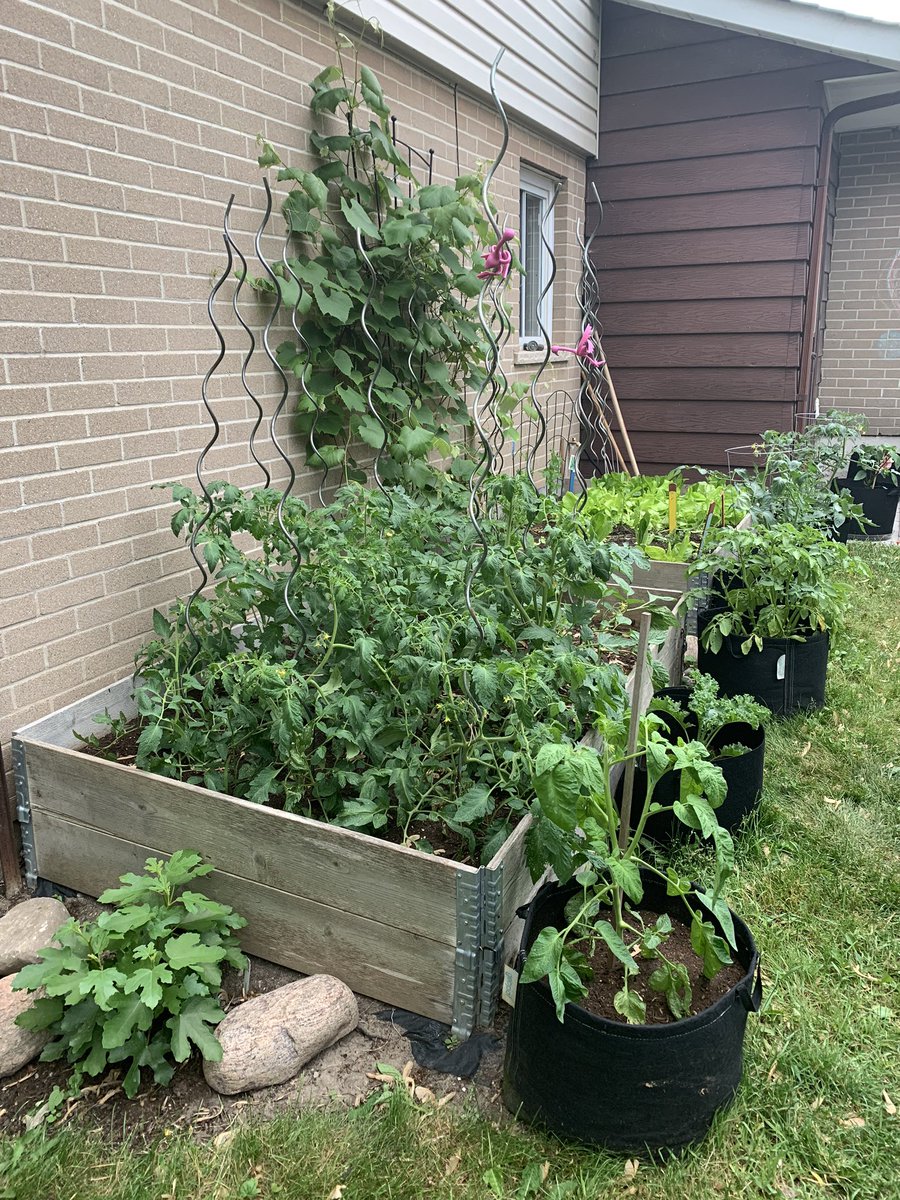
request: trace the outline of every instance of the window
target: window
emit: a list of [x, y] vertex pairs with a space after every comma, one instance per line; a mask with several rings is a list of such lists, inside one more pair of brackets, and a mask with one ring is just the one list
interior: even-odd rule
[[553, 198], [556, 182], [548, 176], [526, 167], [522, 167], [520, 181], [520, 257], [525, 273], [521, 281], [519, 333], [520, 343], [530, 349], [544, 349], [544, 341], [539, 322], [539, 316], [552, 339], [552, 288], [541, 302], [541, 295], [550, 277], [552, 263], [549, 252], [541, 242], [541, 226], [545, 219], [544, 233], [549, 244], [554, 245], [553, 212], [547, 217]]

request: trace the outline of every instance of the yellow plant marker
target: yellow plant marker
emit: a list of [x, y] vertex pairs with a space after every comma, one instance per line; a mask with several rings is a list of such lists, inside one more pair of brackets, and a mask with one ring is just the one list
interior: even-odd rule
[[674, 483], [670, 483], [668, 497], [668, 522], [670, 535], [674, 532], [677, 526], [677, 485]]

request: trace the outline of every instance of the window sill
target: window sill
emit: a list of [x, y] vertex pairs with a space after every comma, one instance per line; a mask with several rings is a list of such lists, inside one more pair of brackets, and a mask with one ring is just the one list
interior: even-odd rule
[[[538, 365], [544, 361], [545, 351], [527, 351], [519, 349], [514, 352], [514, 363], [517, 366], [532, 365]], [[569, 356], [558, 354], [551, 354], [549, 360], [548, 365], [559, 365], [564, 364]]]

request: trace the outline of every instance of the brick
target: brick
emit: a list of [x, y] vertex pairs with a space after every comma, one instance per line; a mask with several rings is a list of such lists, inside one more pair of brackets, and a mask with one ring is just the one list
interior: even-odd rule
[[55, 138], [34, 136], [21, 133], [15, 135], [15, 157], [17, 162], [62, 171], [85, 175], [89, 173], [88, 153], [82, 147], [62, 142]]
[[16, 423], [16, 439], [19, 446], [53, 444], [61, 440], [72, 440], [85, 437], [87, 433], [87, 421], [84, 416], [76, 414], [60, 415], [54, 415], [20, 419]]

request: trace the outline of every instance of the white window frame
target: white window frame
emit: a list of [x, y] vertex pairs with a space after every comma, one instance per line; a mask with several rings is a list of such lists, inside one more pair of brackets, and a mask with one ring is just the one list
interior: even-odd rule
[[[551, 205], [558, 181], [551, 176], [523, 164], [520, 168], [519, 194], [520, 202], [520, 261], [525, 262], [525, 195], [537, 197], [542, 201], [541, 215], [542, 223], [546, 220], [545, 231], [548, 243], [555, 248], [555, 215], [552, 209], [547, 219], [547, 212]], [[553, 340], [553, 286], [539, 306], [539, 315], [545, 328], [549, 331], [551, 344]], [[539, 292], [543, 290], [552, 270], [551, 254], [540, 241], [540, 267]], [[519, 319], [519, 340], [520, 348], [526, 341], [541, 340], [541, 334], [526, 336], [523, 331], [525, 290], [523, 277], [520, 284]]]

